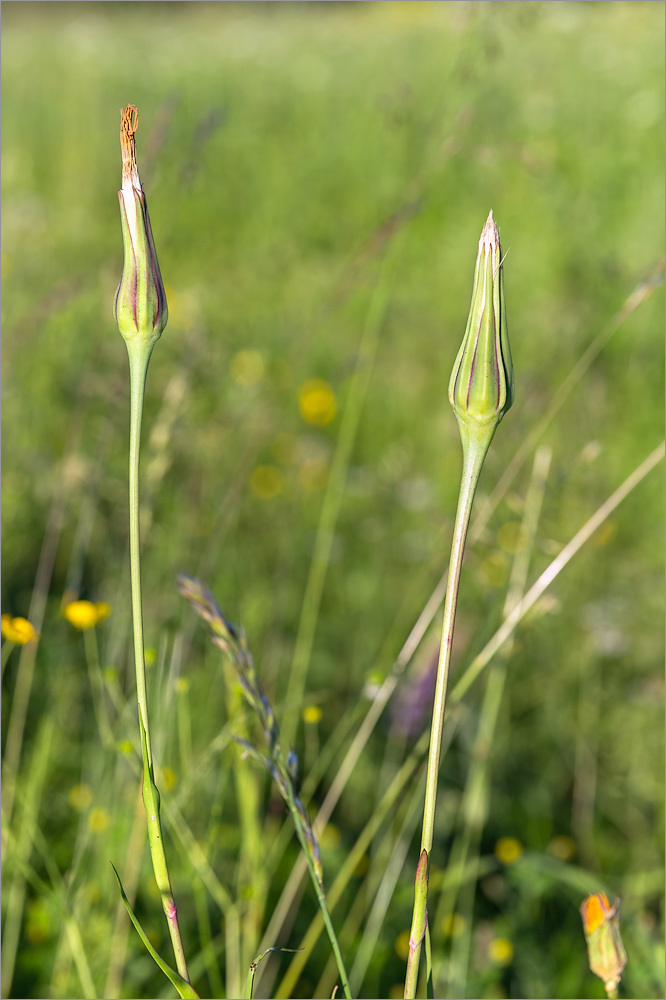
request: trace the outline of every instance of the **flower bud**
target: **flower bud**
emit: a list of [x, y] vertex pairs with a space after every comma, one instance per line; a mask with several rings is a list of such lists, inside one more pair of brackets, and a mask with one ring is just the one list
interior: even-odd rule
[[612, 907], [605, 893], [601, 892], [586, 897], [580, 908], [588, 951], [589, 965], [592, 972], [603, 980], [606, 991], [609, 995], [616, 989], [627, 961], [627, 955], [621, 939], [619, 927], [619, 899], [615, 898]]
[[155, 248], [146, 201], [138, 173], [134, 134], [138, 124], [138, 112], [132, 104], [121, 111], [122, 186], [119, 194], [124, 251], [124, 266], [114, 305], [114, 315], [120, 331], [126, 341], [139, 339], [153, 343], [160, 337], [168, 318], [167, 302]]
[[502, 259], [499, 235], [491, 210], [481, 235], [475, 271], [472, 301], [465, 335], [454, 365], [449, 386], [449, 399], [456, 415], [465, 442], [466, 437], [478, 437], [489, 444], [497, 426], [514, 401], [514, 376], [507, 330], [504, 294]]

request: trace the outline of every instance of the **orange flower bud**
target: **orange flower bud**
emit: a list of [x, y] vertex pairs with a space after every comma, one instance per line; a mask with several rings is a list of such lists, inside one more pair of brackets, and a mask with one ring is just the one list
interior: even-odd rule
[[621, 939], [619, 925], [619, 898], [615, 898], [612, 907], [605, 893], [601, 892], [586, 897], [580, 908], [588, 951], [589, 964], [592, 972], [603, 980], [606, 991], [609, 995], [616, 989], [627, 961], [627, 956]]

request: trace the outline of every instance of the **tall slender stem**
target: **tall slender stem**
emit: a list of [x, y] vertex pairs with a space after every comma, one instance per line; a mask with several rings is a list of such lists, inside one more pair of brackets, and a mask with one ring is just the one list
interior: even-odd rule
[[130, 372], [130, 436], [129, 459], [129, 496], [131, 593], [137, 697], [140, 716], [144, 727], [149, 765], [153, 763], [151, 747], [144, 652], [140, 552], [139, 480], [140, 445], [145, 384], [148, 366], [154, 343], [138, 341], [128, 345]]
[[465, 453], [454, 529], [444, 610], [442, 631], [431, 732], [431, 738], [428, 761], [421, 847], [430, 854], [432, 848], [438, 778], [443, 726], [448, 686], [449, 670], [460, 577], [466, 537], [475, 493], [486, 450], [473, 449], [471, 455], [469, 448]]
[[329, 911], [325, 894], [320, 888], [317, 893], [318, 901], [331, 946], [333, 951], [336, 963], [341, 979], [341, 983], [344, 995], [347, 1000], [351, 1000], [351, 995], [346, 968]]
[[[450, 662], [459, 585], [465, 543], [475, 493], [484, 459], [494, 432], [494, 426], [486, 441], [470, 441], [461, 426], [463, 445], [463, 467], [451, 551], [441, 639], [426, 777], [426, 785], [421, 844], [421, 852], [425, 851], [429, 860], [433, 842], [437, 791], [443, 728], [447, 694]], [[411, 927], [404, 997], [413, 999], [416, 994], [421, 948], [427, 929], [427, 892], [419, 891], [417, 886]]]
[[154, 341], [139, 338], [127, 342], [130, 367], [130, 434], [129, 467], [130, 567], [136, 681], [140, 726], [145, 748], [149, 775], [144, 774], [143, 790], [148, 824], [148, 835], [154, 874], [160, 893], [179, 973], [189, 983], [189, 977], [168, 870], [159, 816], [159, 797], [154, 781], [153, 755], [151, 749], [144, 652], [140, 561], [139, 474], [141, 427], [146, 376]]
[[[342, 954], [330, 914], [322, 877], [321, 864], [317, 865], [312, 848], [312, 832], [308, 835], [301, 812], [296, 802], [292, 785], [288, 780], [286, 784], [287, 802], [312, 882], [340, 976], [342, 988], [346, 1000], [351, 1000], [351, 995], [347, 972]], [[275, 753], [276, 761], [279, 770], [286, 774], [287, 770], [280, 748], [276, 746]]]

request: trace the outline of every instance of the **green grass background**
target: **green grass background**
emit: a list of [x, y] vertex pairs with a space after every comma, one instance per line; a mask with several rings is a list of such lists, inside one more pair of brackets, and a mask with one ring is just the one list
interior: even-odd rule
[[[659, 263], [664, 243], [663, 3], [4, 3], [2, 32], [3, 612], [28, 615], [43, 545], [53, 556], [11, 816], [5, 815], [4, 930], [17, 942], [7, 997], [106, 995], [118, 896], [109, 861], [123, 871], [133, 827], [137, 786], [128, 740], [136, 740], [130, 624], [126, 499], [127, 359], [110, 310], [120, 271], [118, 108], [139, 106], [138, 157], [169, 302], [170, 321], [150, 363], [144, 429], [144, 610], [155, 752], [174, 778], [184, 820], [220, 882], [239, 905], [230, 918], [193, 868], [192, 851], [167, 834], [186, 947], [201, 996], [219, 996], [243, 975], [297, 855], [294, 843], [264, 872], [284, 816], [266, 781], [227, 747], [199, 767], [230, 715], [246, 726], [220, 658], [174, 589], [177, 570], [203, 575], [228, 615], [245, 627], [265, 688], [282, 718], [286, 688], [322, 503], [374, 290], [379, 283], [388, 297], [335, 527], [306, 683], [306, 703], [322, 708], [321, 723], [300, 725], [297, 746], [305, 775], [325, 747], [331, 750], [310, 807], [314, 814], [369, 703], [368, 682], [386, 674], [446, 565], [460, 470], [460, 447], [446, 389], [467, 316], [477, 239], [491, 207], [502, 234], [517, 401], [495, 436], [478, 494], [486, 497], [585, 349]], [[587, 971], [578, 905], [596, 887], [620, 895], [627, 951], [626, 996], [663, 997], [663, 481], [659, 467], [629, 497], [551, 587], [548, 611], [518, 631], [485, 775], [490, 791], [476, 859], [473, 906], [456, 925], [469, 949], [457, 980], [447, 986], [447, 957], [456, 943], [432, 893], [430, 911], [439, 989], [472, 997], [602, 997], [602, 984]], [[663, 291], [659, 287], [616, 331], [541, 438], [553, 457], [529, 577], [537, 574], [663, 437]], [[399, 995], [417, 849], [415, 785], [401, 798], [333, 916], [337, 928], [358, 907], [361, 926], [341, 935], [350, 967], [392, 843], [404, 843], [406, 856], [357, 996]], [[497, 628], [531, 471], [528, 459], [465, 560], [453, 676], [467, 665]], [[345, 790], [322, 846], [326, 882], [331, 881], [411, 745], [395, 731], [401, 703], [437, 648], [438, 614]], [[485, 673], [465, 697], [466, 712], [443, 763], [434, 866], [444, 871], [459, 815], [486, 679]], [[111, 603], [114, 613], [97, 631], [116, 749], [100, 748], [82, 639], [61, 617], [61, 603], [76, 596]], [[171, 995], [134, 935], [120, 960], [123, 997]], [[167, 959], [170, 950], [145, 847], [139, 839], [136, 911]], [[324, 378], [335, 395], [339, 415], [324, 428], [307, 424], [299, 411], [299, 388], [309, 378]], [[308, 886], [277, 943], [297, 947], [317, 910]], [[293, 995], [314, 994], [330, 952], [321, 938]], [[3, 741], [22, 660], [15, 650], [3, 675]], [[251, 386], [238, 380], [239, 351], [259, 351], [264, 375]], [[526, 851], [512, 866], [496, 860], [494, 845], [509, 835]], [[263, 997], [276, 988], [289, 956], [267, 958]], [[277, 494], [257, 496], [252, 472], [270, 466]], [[488, 941], [510, 940], [514, 957], [503, 965], [489, 958]], [[77, 810], [70, 791], [83, 783], [93, 793]], [[555, 837], [571, 838], [571, 856], [558, 861]]]

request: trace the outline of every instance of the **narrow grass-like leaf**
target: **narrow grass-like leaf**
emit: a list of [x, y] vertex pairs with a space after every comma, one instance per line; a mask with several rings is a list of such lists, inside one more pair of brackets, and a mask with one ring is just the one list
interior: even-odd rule
[[185, 980], [162, 959], [150, 942], [134, 913], [125, 893], [119, 874], [112, 863], [113, 871], [117, 878], [122, 899], [127, 910], [129, 917], [146, 949], [160, 969], [171, 982], [183, 1000], [199, 1000], [199, 996], [190, 984]]
[[252, 1000], [252, 993], [255, 975], [258, 964], [267, 954], [278, 951], [289, 952], [296, 952], [303, 949], [293, 949], [280, 946], [273, 946], [258, 954], [249, 966], [244, 995], [244, 1000]]

